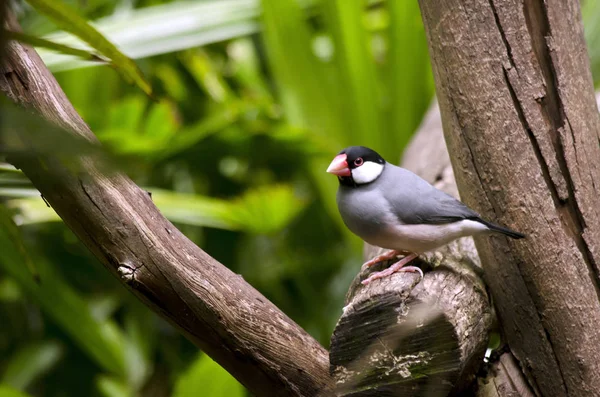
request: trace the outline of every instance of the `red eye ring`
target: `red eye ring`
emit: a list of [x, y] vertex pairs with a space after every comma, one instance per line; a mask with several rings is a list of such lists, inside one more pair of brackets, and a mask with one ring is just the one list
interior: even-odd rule
[[354, 165], [358, 167], [362, 165], [364, 162], [362, 158], [363, 157], [359, 157], [354, 160]]

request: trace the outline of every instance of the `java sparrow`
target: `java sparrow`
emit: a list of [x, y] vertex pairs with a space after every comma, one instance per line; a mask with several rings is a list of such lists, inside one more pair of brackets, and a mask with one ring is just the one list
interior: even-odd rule
[[405, 266], [420, 254], [440, 247], [460, 237], [486, 233], [498, 232], [515, 239], [525, 238], [522, 234], [482, 219], [480, 215], [453, 197], [439, 190], [412, 172], [387, 162], [374, 150], [361, 146], [351, 146], [341, 151], [333, 160], [326, 171], [339, 177], [339, 187], [337, 193], [337, 205], [344, 223], [355, 234], [369, 244], [388, 249], [389, 251], [366, 262], [363, 266], [371, 266], [381, 261], [394, 259], [401, 254], [406, 256], [385, 270], [374, 273], [361, 283], [367, 284], [372, 280], [390, 275], [398, 271], [418, 272], [423, 276], [421, 269], [413, 266]]

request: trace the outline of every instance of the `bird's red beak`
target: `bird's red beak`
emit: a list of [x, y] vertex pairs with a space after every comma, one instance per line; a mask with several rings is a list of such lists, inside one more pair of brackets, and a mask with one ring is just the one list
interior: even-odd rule
[[339, 176], [350, 176], [351, 172], [348, 166], [347, 161], [347, 154], [340, 154], [335, 157], [332, 161], [327, 169], [327, 172]]

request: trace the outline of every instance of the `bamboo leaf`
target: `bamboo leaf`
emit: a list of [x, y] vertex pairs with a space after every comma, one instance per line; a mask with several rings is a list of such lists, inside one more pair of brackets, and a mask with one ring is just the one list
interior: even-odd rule
[[100, 322], [94, 319], [89, 308], [86, 303], [60, 276], [56, 270], [41, 258], [36, 258], [36, 263], [39, 273], [40, 283], [35, 283], [25, 266], [21, 248], [14, 241], [15, 227], [10, 225], [12, 221], [8, 215], [7, 211], [1, 211], [0, 216], [0, 222], [4, 225], [0, 229], [0, 266], [8, 275], [16, 280], [20, 286], [64, 331], [70, 335], [81, 348], [85, 352], [102, 367], [109, 372], [122, 375], [125, 369], [122, 344], [122, 336], [115, 324], [109, 321]]
[[[230, 200], [217, 199], [194, 194], [187, 194], [152, 188], [145, 188], [151, 192], [153, 201], [165, 216], [174, 222], [190, 225], [216, 228], [227, 230], [240, 230], [252, 233], [267, 234], [277, 232], [289, 224], [302, 210], [306, 206], [306, 201], [296, 196], [292, 187], [287, 185], [271, 185], [249, 190], [240, 197]], [[15, 218], [20, 225], [51, 221], [61, 221], [55, 212], [44, 203], [35, 189], [20, 189], [21, 195], [29, 197], [8, 200], [6, 205], [19, 211]], [[0, 188], [0, 196], [6, 195], [6, 190], [10, 195], [15, 193], [15, 189], [8, 189]]]
[[4, 383], [21, 390], [28, 388], [34, 381], [56, 365], [64, 354], [64, 349], [57, 341], [41, 341], [28, 344], [18, 350], [10, 357], [6, 361], [4, 372], [0, 378], [0, 383]]
[[84, 60], [96, 62], [106, 63], [106, 60], [102, 58], [97, 54], [84, 50], [71, 47], [63, 44], [57, 43], [41, 38], [33, 36], [21, 32], [7, 31], [6, 29], [3, 33], [8, 40], [15, 40], [32, 46], [44, 48], [65, 54], [76, 56]]
[[390, 82], [389, 86], [391, 92], [390, 111], [391, 133], [387, 133], [386, 140], [393, 151], [393, 156], [397, 156], [404, 148], [420, 123], [429, 106], [434, 93], [433, 78], [431, 70], [425, 33], [420, 14], [418, 3], [401, 0], [388, 0], [390, 19], [390, 60], [386, 75]]
[[[343, 113], [351, 120], [349, 129], [345, 132], [352, 144], [359, 142], [381, 150], [385, 148], [383, 137], [381, 95], [378, 89], [377, 72], [375, 66], [373, 55], [370, 49], [370, 36], [364, 24], [365, 2], [364, 0], [349, 3], [345, 0], [323, 0], [326, 20], [333, 39], [334, 53], [334, 60], [338, 73], [339, 83], [346, 93], [343, 97]], [[396, 154], [398, 148], [391, 148]]]
[[[125, 18], [111, 17], [96, 20], [93, 24], [99, 31], [131, 58], [136, 59], [187, 49], [257, 33], [261, 29], [258, 20], [260, 9], [258, 0], [206, 0], [200, 2], [178, 1], [132, 10]], [[71, 56], [60, 55], [44, 51], [39, 52], [48, 67], [53, 71], [66, 70], [92, 65], [91, 63], [75, 59]], [[80, 47], [82, 41], [65, 32], [57, 32], [46, 37], [52, 41]]]
[[243, 386], [234, 378], [207, 355], [202, 353], [198, 357], [184, 373], [178, 378], [174, 388], [173, 397], [193, 397], [198, 396], [201, 389], [203, 397], [218, 397], [222, 396], [235, 397], [241, 397], [245, 396], [245, 391]]
[[0, 204], [0, 226], [3, 230], [4, 241], [0, 241], [1, 245], [10, 245], [17, 256], [16, 259], [23, 263], [30, 273], [30, 277], [37, 282], [39, 282], [39, 274], [33, 262], [29, 256], [22, 240], [21, 234], [14, 222], [7, 208], [2, 204]]
[[149, 96], [152, 96], [152, 89], [150, 84], [146, 80], [141, 71], [133, 61], [125, 55], [113, 44], [79, 15], [77, 12], [59, 0], [28, 0], [29, 3], [39, 12], [45, 15], [63, 29], [79, 37], [97, 51], [111, 60], [111, 63], [127, 81], [136, 85]]
[[0, 384], [0, 397], [32, 397], [28, 394], [20, 391], [9, 386]]
[[588, 51], [590, 59], [591, 67], [595, 85], [597, 86], [600, 81], [600, 1], [594, 0], [587, 0], [583, 2], [581, 11], [583, 20], [585, 37], [587, 44]]

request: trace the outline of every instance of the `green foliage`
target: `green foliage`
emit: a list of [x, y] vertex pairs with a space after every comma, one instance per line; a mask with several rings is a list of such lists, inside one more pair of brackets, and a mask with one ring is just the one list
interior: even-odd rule
[[51, 265], [39, 258], [35, 261], [39, 270], [35, 279], [27, 269], [27, 262], [30, 256], [19, 236], [18, 230], [10, 218], [7, 211], [3, 210], [0, 214], [0, 220], [3, 226], [0, 230], [0, 246], [4, 255], [0, 259], [0, 265], [6, 273], [18, 282], [20, 286], [50, 318], [61, 326], [85, 352], [107, 371], [115, 373], [124, 373], [125, 367], [122, 352], [123, 348], [122, 339], [116, 326], [110, 321], [98, 321], [93, 317], [87, 304], [53, 269]]
[[0, 384], [0, 397], [29, 397], [29, 395], [18, 390], [5, 385]]
[[[30, 44], [41, 38], [89, 53], [95, 49], [148, 91], [153, 86], [155, 101], [135, 87], [126, 86], [111, 67], [94, 65], [63, 48], [39, 51], [74, 105], [102, 143], [102, 147], [65, 136], [64, 131], [2, 101], [0, 114], [4, 161], [16, 152], [33, 151], [69, 162], [80, 156], [95, 156], [147, 188], [159, 209], [204, 250], [239, 274], [327, 346], [349, 284], [359, 269], [362, 243], [342, 225], [335, 203], [336, 179], [323, 172], [332, 156], [347, 145], [360, 144], [375, 148], [394, 162], [421, 121], [434, 93], [426, 43], [417, 3], [400, 0], [347, 1], [337, 0], [212, 0], [185, 2], [90, 0], [83, 2], [30, 1], [52, 18], [48, 19], [25, 6], [20, 18]], [[67, 395], [125, 396], [152, 395], [245, 395], [243, 387], [123, 288], [74, 237], [21, 172], [3, 162], [0, 168], [0, 233], [0, 318], [7, 320], [0, 329], [0, 382], [36, 396]], [[597, 68], [597, 2], [587, 0], [582, 6], [594, 72]], [[138, 68], [124, 55], [137, 61], [148, 81], [142, 81]]]
[[600, 79], [600, 2], [596, 0], [586, 0], [582, 2], [582, 14], [584, 25], [584, 29], [591, 65], [591, 67], [595, 85], [598, 86]]
[[[221, 200], [193, 194], [177, 193], [166, 190], [146, 188], [152, 195], [153, 201], [165, 216], [174, 222], [188, 225], [210, 227], [228, 230], [241, 230], [252, 233], [261, 234], [268, 234], [280, 231], [296, 217], [305, 206], [305, 201], [296, 196], [292, 187], [287, 185], [271, 185], [249, 190], [239, 197], [233, 200]], [[20, 224], [33, 224], [44, 222], [61, 220], [58, 216], [39, 196], [36, 190], [28, 188], [0, 188], [0, 196], [20, 198], [10, 200], [6, 203], [8, 207], [18, 210], [17, 218]]]
[[146, 80], [137, 66], [134, 62], [117, 49], [115, 45], [108, 40], [92, 26], [73, 9], [65, 4], [60, 0], [27, 0], [35, 9], [49, 18], [53, 21], [60, 27], [65, 30], [72, 33], [87, 43], [95, 50], [110, 59], [111, 63], [122, 75], [129, 82], [135, 84], [144, 92], [148, 95], [152, 95], [152, 87]]
[[244, 388], [227, 372], [205, 354], [200, 354], [191, 364], [187, 370], [177, 379], [174, 390], [173, 397], [196, 397], [201, 390], [202, 396], [211, 397], [225, 396], [232, 397], [244, 397]]
[[7, 360], [6, 368], [0, 379], [0, 384], [6, 384], [18, 389], [24, 389], [30, 385], [37, 379], [42, 376], [58, 363], [64, 354], [64, 350], [58, 342], [54, 341], [44, 341], [40, 342], [33, 342], [26, 345], [17, 350], [14, 355]]
[[72, 55], [87, 60], [97, 62], [105, 62], [102, 58], [92, 52], [71, 47], [63, 44], [57, 43], [41, 38], [19, 32], [5, 31], [1, 34], [4, 34], [7, 40], [15, 40], [33, 46], [44, 48], [62, 53]]

